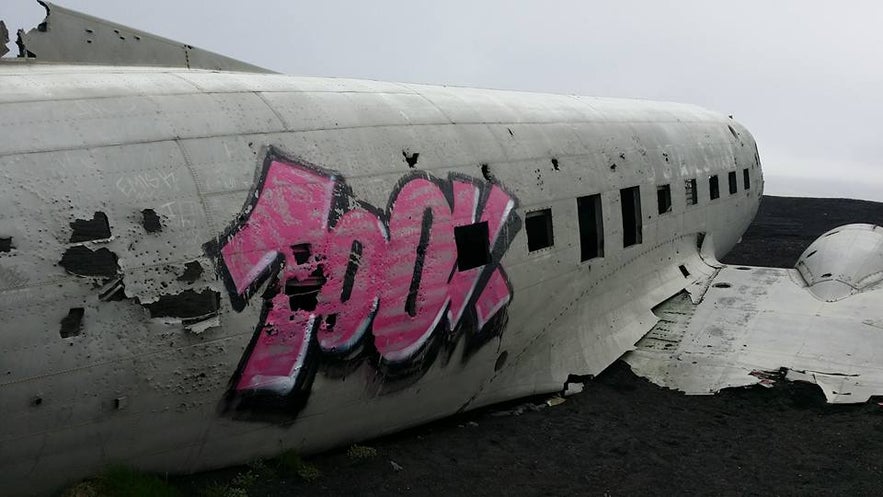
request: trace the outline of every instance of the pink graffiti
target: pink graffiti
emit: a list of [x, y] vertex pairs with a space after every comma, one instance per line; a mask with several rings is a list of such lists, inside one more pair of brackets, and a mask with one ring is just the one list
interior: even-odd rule
[[[382, 360], [392, 364], [415, 360], [435, 332], [452, 333], [467, 315], [474, 316], [473, 332], [478, 332], [510, 303], [512, 296], [506, 273], [498, 262], [518, 228], [506, 228], [512, 219], [515, 200], [499, 186], [456, 176], [444, 182], [425, 174], [407, 177], [392, 194], [387, 211], [383, 213], [352, 198], [342, 177], [283, 158], [271, 151], [265, 163], [262, 178], [235, 225], [222, 236], [215, 248], [235, 310], [242, 310], [254, 292], [268, 280], [263, 316], [233, 384], [233, 392], [260, 392], [283, 396], [306, 389], [317, 353], [343, 357], [364, 340], [370, 329], [374, 347]], [[489, 263], [459, 271], [455, 228], [487, 222]]]

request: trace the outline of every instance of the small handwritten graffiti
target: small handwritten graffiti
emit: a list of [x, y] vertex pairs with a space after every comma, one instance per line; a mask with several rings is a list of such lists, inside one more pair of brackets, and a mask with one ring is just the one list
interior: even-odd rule
[[178, 191], [178, 183], [174, 172], [152, 171], [141, 173], [129, 176], [121, 177], [116, 181], [116, 188], [127, 197], [133, 197], [137, 199], [143, 199], [148, 198], [157, 192], [163, 190], [174, 191]]
[[[241, 312], [263, 284], [263, 310], [254, 334], [231, 381], [224, 407], [227, 411], [255, 414], [271, 412], [293, 417], [304, 406], [320, 363], [347, 363], [369, 356], [384, 377], [412, 376], [427, 371], [442, 344], [451, 350], [460, 338], [465, 337], [465, 358], [503, 330], [512, 292], [505, 270], [499, 263], [522, 223], [514, 211], [517, 201], [498, 184], [452, 173], [446, 181], [418, 171], [401, 179], [394, 188], [384, 211], [356, 199], [340, 174], [287, 158], [270, 148], [255, 187], [237, 220], [216, 240], [206, 244], [206, 252], [218, 261], [218, 271], [224, 280], [234, 309]], [[464, 263], [464, 250], [478, 251], [470, 257], [473, 263]], [[457, 234], [460, 229], [472, 234], [470, 238]]]

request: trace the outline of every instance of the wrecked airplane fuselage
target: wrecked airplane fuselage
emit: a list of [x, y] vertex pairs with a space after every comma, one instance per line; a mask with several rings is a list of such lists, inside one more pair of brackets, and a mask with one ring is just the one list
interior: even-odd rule
[[[8, 125], [0, 150], [3, 251], [0, 255], [4, 428], [0, 450], [4, 484], [19, 485], [45, 473], [48, 485], [87, 475], [114, 461], [162, 471], [190, 471], [235, 463], [290, 447], [313, 451], [385, 433], [492, 402], [560, 389], [570, 374], [596, 374], [634, 345], [656, 322], [650, 309], [689, 284], [682, 271], [701, 275], [708, 267], [699, 254], [698, 239], [711, 254], [726, 252], [751, 221], [763, 188], [752, 137], [731, 119], [692, 106], [394, 84], [201, 71], [115, 68], [111, 87], [101, 67], [10, 64], [0, 68], [3, 93], [0, 114]], [[733, 170], [750, 172], [749, 187], [711, 201], [706, 190], [696, 205], [688, 204], [684, 184]], [[578, 224], [578, 198], [599, 194], [595, 216]], [[594, 230], [594, 257], [583, 261], [580, 247], [588, 230]], [[656, 210], [660, 190], [670, 194], [671, 208]]]
[[[233, 464], [289, 448], [309, 452], [372, 437], [489, 403], [561, 389], [570, 375], [595, 375], [631, 348], [659, 321], [651, 310], [673, 295], [712, 279], [715, 258], [734, 246], [756, 211], [764, 183], [754, 140], [744, 127], [724, 116], [690, 105], [237, 72], [251, 68], [206, 55], [215, 65], [198, 66], [192, 47], [153, 40], [166, 48], [130, 55], [130, 63], [165, 67], [110, 67], [119, 62], [103, 43], [128, 43], [144, 34], [49, 5], [45, 27], [20, 38], [26, 58], [0, 63], [0, 117], [5, 124], [0, 145], [0, 361], [0, 484], [12, 494], [36, 493], [118, 462], [161, 472], [185, 472]], [[80, 50], [48, 49], [67, 33], [76, 33]], [[103, 37], [117, 28], [126, 40]]]

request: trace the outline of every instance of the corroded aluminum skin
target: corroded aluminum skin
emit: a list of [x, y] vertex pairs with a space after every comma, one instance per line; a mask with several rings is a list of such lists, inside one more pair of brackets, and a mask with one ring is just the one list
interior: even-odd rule
[[[286, 449], [313, 452], [388, 433], [465, 410], [521, 396], [561, 390], [569, 374], [597, 374], [636, 343], [658, 321], [650, 309], [713, 271], [699, 253], [700, 237], [706, 254], [720, 257], [734, 245], [755, 215], [764, 184], [753, 138], [744, 127], [724, 116], [691, 105], [379, 82], [185, 70], [70, 66], [11, 63], [0, 66], [0, 235], [12, 238], [12, 251], [0, 255], [0, 488], [12, 495], [41, 493], [117, 462], [159, 472], [189, 472], [239, 463]], [[203, 244], [217, 238], [241, 212], [268, 148], [339, 173], [361, 201], [385, 206], [394, 184], [415, 169], [443, 179], [453, 172], [481, 179], [482, 163], [518, 199], [517, 214], [550, 207], [553, 213], [554, 246], [529, 254], [524, 228], [518, 232], [501, 261], [513, 287], [508, 323], [502, 334], [464, 360], [460, 352], [436, 361], [410, 383], [389, 388], [366, 361], [344, 377], [318, 372], [306, 407], [290, 422], [247, 421], [223, 415], [218, 408], [261, 316], [259, 300], [235, 312]], [[104, 302], [97, 280], [69, 274], [58, 263], [71, 244], [71, 223], [98, 212], [107, 214], [113, 237], [84, 243], [90, 249], [106, 248], [117, 255], [126, 298]], [[145, 305], [187, 290], [222, 293], [217, 322], [197, 331], [172, 318], [151, 318]], [[575, 197], [598, 193], [602, 195], [605, 257], [581, 262]], [[623, 249], [619, 189], [639, 185], [641, 191], [643, 243]], [[85, 308], [80, 335], [60, 338], [59, 324], [72, 308]], [[656, 214], [656, 187], [671, 184], [672, 211]], [[162, 217], [163, 231], [147, 234], [140, 215], [151, 208]], [[698, 177], [699, 204], [686, 206], [684, 180]], [[196, 282], [181, 281], [186, 263], [196, 261], [207, 270]], [[709, 201], [707, 178], [721, 174], [721, 198]], [[728, 195], [725, 178], [731, 169], [740, 173], [738, 194]], [[413, 170], [403, 158], [403, 153], [420, 152]], [[751, 189], [742, 189], [742, 168], [750, 169]], [[687, 280], [679, 269], [682, 264], [694, 277]]]

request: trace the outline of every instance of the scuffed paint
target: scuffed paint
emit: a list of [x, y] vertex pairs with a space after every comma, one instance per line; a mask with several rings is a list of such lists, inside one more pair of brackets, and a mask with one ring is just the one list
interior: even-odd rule
[[[236, 222], [216, 240], [206, 244], [206, 252], [216, 259], [235, 311], [242, 311], [261, 285], [270, 281], [262, 296], [264, 308], [253, 338], [231, 382], [226, 408], [260, 413], [270, 409], [294, 417], [305, 403], [321, 358], [349, 360], [371, 353], [385, 376], [412, 374], [428, 369], [442, 340], [452, 345], [460, 335], [465, 336], [467, 355], [501, 332], [513, 291], [499, 262], [522, 224], [513, 211], [517, 201], [497, 183], [453, 174], [446, 181], [421, 172], [404, 176], [392, 191], [385, 211], [357, 200], [340, 174], [286, 158], [271, 149], [265, 158], [261, 177]], [[486, 222], [490, 255], [488, 264], [458, 272], [454, 227]]]

